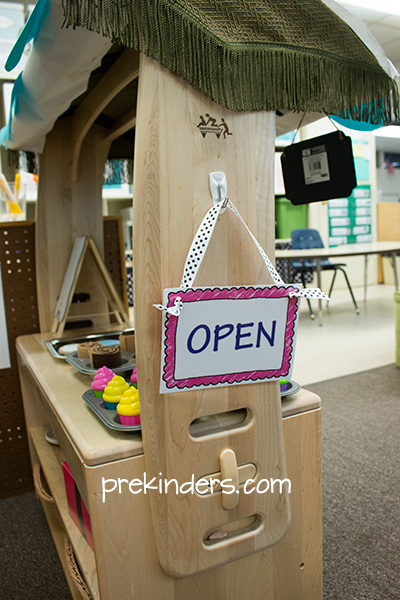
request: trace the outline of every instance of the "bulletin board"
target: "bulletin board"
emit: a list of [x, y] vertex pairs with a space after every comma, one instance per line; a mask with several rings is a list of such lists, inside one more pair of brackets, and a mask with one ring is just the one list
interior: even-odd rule
[[[0, 498], [6, 498], [33, 490], [33, 483], [21, 392], [19, 381], [15, 341], [18, 336], [39, 333], [39, 323], [35, 263], [35, 221], [24, 221], [14, 223], [0, 222], [0, 259], [9, 352], [11, 367], [0, 369]], [[123, 301], [127, 306], [125, 257], [123, 249], [122, 217], [104, 217], [104, 256], [106, 266]]]
[[372, 241], [372, 216], [371, 193], [371, 186], [368, 184], [357, 186], [349, 197], [331, 200], [328, 201], [329, 239], [329, 245], [330, 247], [342, 244], [361, 243], [367, 243]]

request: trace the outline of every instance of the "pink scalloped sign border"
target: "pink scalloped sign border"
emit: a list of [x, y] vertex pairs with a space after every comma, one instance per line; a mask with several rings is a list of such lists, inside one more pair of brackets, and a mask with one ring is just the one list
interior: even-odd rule
[[164, 335], [163, 339], [160, 392], [165, 393], [200, 388], [248, 383], [282, 379], [289, 377], [293, 364], [296, 328], [298, 317], [299, 298], [289, 296], [290, 292], [298, 292], [299, 288], [292, 285], [282, 286], [271, 285], [250, 287], [245, 286], [237, 287], [191, 288], [185, 291], [179, 290], [166, 290], [167, 296], [166, 308], [173, 307], [175, 300], [179, 297], [183, 304], [181, 310], [185, 310], [185, 303], [208, 300], [222, 300], [266, 298], [288, 298], [282, 363], [279, 369], [247, 371], [243, 372], [178, 379], [175, 378], [176, 364], [176, 331], [179, 317], [169, 314], [164, 315]]

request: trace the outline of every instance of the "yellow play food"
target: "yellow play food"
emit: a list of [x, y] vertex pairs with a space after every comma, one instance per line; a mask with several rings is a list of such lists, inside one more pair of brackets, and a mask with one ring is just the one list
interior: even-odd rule
[[106, 387], [104, 391], [103, 397], [103, 401], [117, 404], [125, 391], [129, 388], [129, 384], [125, 381], [123, 377], [115, 375], [109, 382]]
[[117, 406], [117, 412], [122, 415], [127, 416], [138, 416], [140, 413], [140, 407], [138, 390], [132, 386], [127, 390], [123, 394]]

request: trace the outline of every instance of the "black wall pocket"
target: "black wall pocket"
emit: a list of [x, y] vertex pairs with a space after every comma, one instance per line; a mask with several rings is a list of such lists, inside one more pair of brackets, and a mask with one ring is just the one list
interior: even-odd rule
[[300, 205], [337, 198], [342, 198], [350, 196], [352, 191], [357, 185], [352, 148], [351, 139], [341, 131], [336, 131], [331, 133], [294, 144], [285, 148], [281, 156], [281, 161], [286, 197], [295, 205]]

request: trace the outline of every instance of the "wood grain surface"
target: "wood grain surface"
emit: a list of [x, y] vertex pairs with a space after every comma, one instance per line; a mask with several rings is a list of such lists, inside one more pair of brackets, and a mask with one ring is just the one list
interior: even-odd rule
[[[103, 254], [103, 236], [102, 191], [104, 167], [110, 145], [103, 142], [104, 129], [93, 125], [84, 140], [80, 157], [81, 176], [77, 182], [72, 182], [72, 139], [73, 117], [68, 117], [59, 120], [52, 131], [46, 136], [46, 145], [43, 153], [40, 157], [40, 174], [36, 212], [36, 267], [39, 304], [39, 318], [41, 331], [51, 331], [57, 300], [73, 246], [76, 237], [85, 235], [93, 238], [101, 254]], [[92, 320], [95, 325], [109, 323], [107, 300], [102, 290], [97, 273], [87, 260], [82, 267], [75, 291], [79, 293], [84, 292], [90, 294], [90, 301], [71, 306], [70, 316], [89, 314], [99, 314], [104, 315]]]
[[[272, 382], [160, 395], [161, 315], [152, 305], [161, 302], [164, 287], [179, 287], [187, 253], [198, 226], [212, 204], [209, 188], [209, 174], [214, 171], [226, 172], [228, 195], [266, 252], [273, 257], [274, 233], [273, 199], [275, 117], [273, 113], [235, 113], [215, 104], [151, 59], [142, 56], [139, 82], [134, 179], [135, 314], [138, 379], [140, 387], [143, 439], [147, 477], [175, 478], [182, 483], [219, 470], [219, 454], [228, 447], [235, 452], [238, 465], [254, 462], [257, 466], [257, 478], [286, 478], [285, 456], [283, 444], [279, 385]], [[202, 497], [195, 494], [152, 494], [150, 498], [154, 532], [160, 562], [167, 572], [175, 577], [187, 576], [256, 552], [275, 544], [284, 537], [290, 522], [289, 498], [285, 488], [282, 494], [239, 494], [239, 502], [235, 509], [225, 510], [217, 495]], [[236, 216], [227, 210], [220, 218], [194, 285], [245, 285], [270, 283], [269, 275], [250, 236]], [[243, 408], [252, 416], [245, 426], [196, 440], [189, 435], [189, 424], [198, 417]], [[208, 530], [251, 515], [258, 515], [258, 527], [242, 532], [208, 549], [202, 541]], [[212, 130], [203, 135], [198, 125], [209, 116], [228, 126], [230, 134], [217, 136]]]

